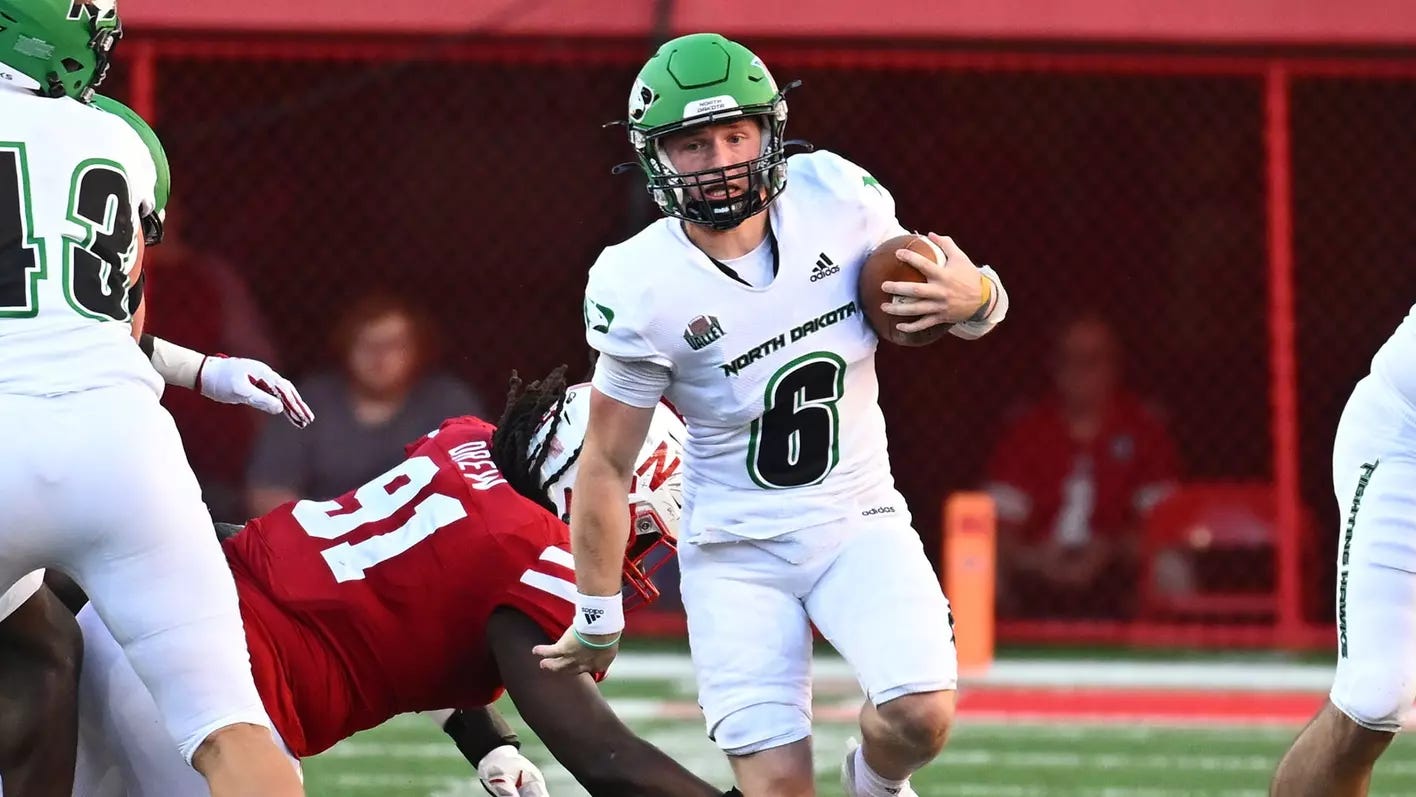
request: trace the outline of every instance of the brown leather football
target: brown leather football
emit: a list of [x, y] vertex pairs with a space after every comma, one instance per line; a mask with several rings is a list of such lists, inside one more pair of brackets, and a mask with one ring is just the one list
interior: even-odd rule
[[899, 259], [895, 253], [898, 249], [908, 249], [942, 264], [944, 260], [943, 252], [925, 236], [910, 234], [891, 238], [878, 245], [867, 258], [860, 271], [858, 291], [863, 310], [872, 328], [881, 339], [901, 346], [922, 346], [936, 341], [946, 333], [950, 325], [942, 324], [916, 333], [905, 333], [896, 329], [895, 325], [913, 320], [915, 316], [892, 316], [881, 309], [882, 303], [908, 301], [908, 299], [887, 294], [880, 288], [884, 281], [925, 282], [925, 276], [913, 266]]

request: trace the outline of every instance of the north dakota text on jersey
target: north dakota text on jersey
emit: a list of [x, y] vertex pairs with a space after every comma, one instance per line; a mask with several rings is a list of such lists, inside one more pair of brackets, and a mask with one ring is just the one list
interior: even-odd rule
[[744, 368], [760, 359], [785, 347], [789, 341], [794, 343], [818, 331], [855, 315], [857, 311], [857, 304], [853, 301], [807, 321], [785, 332], [772, 337], [729, 362], [719, 365], [726, 376], [735, 376]]

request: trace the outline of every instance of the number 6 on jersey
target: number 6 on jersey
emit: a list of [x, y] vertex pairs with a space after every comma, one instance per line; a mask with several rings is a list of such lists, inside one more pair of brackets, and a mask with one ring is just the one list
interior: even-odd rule
[[841, 357], [829, 352], [814, 352], [793, 360], [775, 373], [767, 383], [763, 415], [752, 422], [748, 454], [748, 471], [756, 485], [767, 489], [783, 489], [820, 483], [839, 461], [838, 435], [839, 419], [836, 404], [843, 396], [845, 364]]

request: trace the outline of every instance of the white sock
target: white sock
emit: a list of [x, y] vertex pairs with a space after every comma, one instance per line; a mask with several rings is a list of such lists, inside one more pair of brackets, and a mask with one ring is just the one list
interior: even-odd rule
[[864, 759], [863, 745], [855, 750], [855, 759], [854, 764], [856, 797], [897, 797], [908, 780], [889, 780], [875, 772]]

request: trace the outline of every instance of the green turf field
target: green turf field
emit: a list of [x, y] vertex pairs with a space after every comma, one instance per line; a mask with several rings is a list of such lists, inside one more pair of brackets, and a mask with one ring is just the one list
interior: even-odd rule
[[[1264, 797], [1267, 777], [1297, 728], [1253, 727], [1162, 728], [1139, 725], [1010, 725], [971, 723], [964, 719], [940, 760], [912, 780], [921, 797]], [[353, 797], [480, 797], [484, 794], [451, 743], [422, 718], [401, 717], [381, 728], [362, 734], [305, 763], [310, 794], [314, 797], [349, 795]], [[696, 719], [661, 719], [665, 704], [691, 708], [691, 686], [682, 679], [650, 679], [607, 680], [605, 690], [630, 725], [689, 768], [725, 789], [730, 783], [729, 769]], [[1372, 795], [1416, 795], [1416, 741], [1400, 738], [1379, 765]], [[851, 722], [817, 722], [816, 757], [821, 796], [841, 794], [836, 773], [847, 736], [854, 733]], [[508, 701], [501, 706], [521, 731], [529, 756], [546, 770], [553, 797], [582, 797], [586, 794], [555, 765], [516, 718]], [[817, 688], [821, 703], [836, 706], [853, 701], [850, 695]]]

